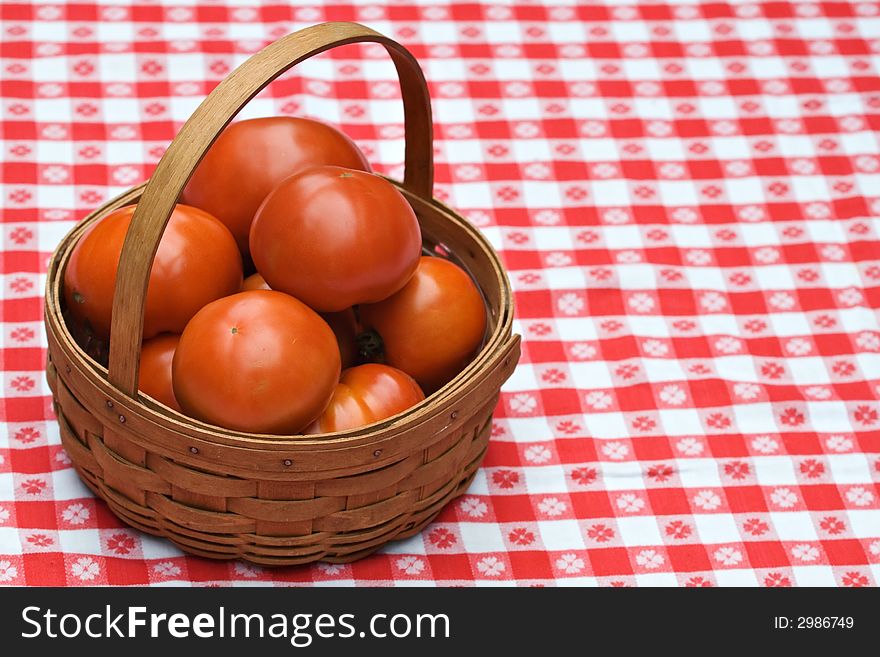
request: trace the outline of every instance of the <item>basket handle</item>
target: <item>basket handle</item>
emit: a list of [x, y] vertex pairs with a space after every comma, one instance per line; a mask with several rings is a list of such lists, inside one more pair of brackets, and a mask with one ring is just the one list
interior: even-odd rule
[[159, 162], [138, 203], [122, 247], [113, 302], [108, 375], [110, 383], [131, 397], [136, 397], [145, 300], [152, 263], [166, 225], [180, 194], [197, 166], [218, 136], [244, 105], [273, 80], [301, 61], [334, 47], [359, 42], [375, 42], [384, 46], [394, 62], [399, 78], [405, 114], [405, 171], [403, 187], [422, 198], [432, 197], [433, 175], [432, 123], [429, 93], [424, 76], [415, 58], [400, 44], [360, 24], [347, 22], [331, 22], [313, 26], [285, 36], [254, 55], [237, 68], [208, 95], [182, 127]]

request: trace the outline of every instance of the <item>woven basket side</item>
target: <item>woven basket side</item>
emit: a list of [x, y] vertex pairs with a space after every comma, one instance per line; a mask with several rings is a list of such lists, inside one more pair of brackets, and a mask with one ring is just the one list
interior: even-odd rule
[[107, 434], [122, 442], [126, 438], [114, 427], [105, 427], [86, 411], [49, 362], [48, 379], [54, 395], [62, 440], [83, 479], [125, 521], [149, 533], [165, 536], [186, 550], [216, 558], [244, 558], [261, 563], [291, 563], [322, 559], [340, 561], [355, 559], [393, 539], [417, 532], [469, 484], [487, 447], [497, 392], [492, 391], [463, 425], [451, 429], [429, 447], [375, 471], [329, 480], [317, 472], [314, 481], [282, 482], [224, 477], [200, 471], [150, 452], [142, 462], [133, 462], [107, 445]]

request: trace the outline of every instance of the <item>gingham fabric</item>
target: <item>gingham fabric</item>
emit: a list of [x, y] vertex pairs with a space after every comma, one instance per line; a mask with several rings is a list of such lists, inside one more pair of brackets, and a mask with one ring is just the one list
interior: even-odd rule
[[[356, 3], [328, 6], [179, 1], [172, 3], [0, 4], [2, 183], [2, 433], [0, 437], [0, 583], [31, 585], [260, 584], [435, 585], [794, 585], [875, 586], [880, 580], [880, 150], [880, 3], [628, 3], [608, 6], [578, 1], [440, 4]], [[46, 260], [63, 233], [98, 204], [146, 178], [178, 128], [209, 90], [251, 52], [295, 29], [326, 20], [358, 20], [406, 44], [419, 59], [429, 80], [435, 116], [436, 195], [479, 225], [502, 254], [516, 292], [517, 330], [524, 336], [522, 363], [504, 388], [485, 465], [469, 490], [421, 534], [354, 564], [272, 569], [187, 557], [170, 544], [125, 527], [81, 484], [61, 447], [43, 374], [45, 341], [40, 309]], [[402, 112], [393, 68], [380, 48], [352, 46], [307, 62], [251, 103], [241, 116], [303, 114], [339, 125], [361, 145], [378, 172], [402, 174]]]

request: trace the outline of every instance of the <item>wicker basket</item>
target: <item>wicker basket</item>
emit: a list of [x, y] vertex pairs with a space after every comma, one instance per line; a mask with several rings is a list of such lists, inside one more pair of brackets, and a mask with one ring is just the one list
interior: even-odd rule
[[[238, 558], [271, 566], [321, 561], [345, 562], [360, 558], [392, 540], [416, 534], [452, 499], [467, 488], [485, 453], [500, 387], [513, 371], [519, 356], [519, 336], [512, 335], [512, 294], [499, 258], [481, 234], [461, 217], [432, 197], [432, 124], [427, 86], [417, 62], [402, 46], [359, 24], [327, 22], [284, 37], [250, 58], [210, 94], [178, 133], [147, 184], [131, 190], [92, 213], [66, 236], [49, 262], [45, 311], [48, 342], [47, 378], [53, 393], [62, 441], [82, 479], [123, 521], [146, 532], [166, 537], [189, 553], [220, 559]], [[392, 181], [411, 203], [420, 221], [426, 249], [450, 255], [469, 270], [483, 292], [490, 313], [486, 344], [470, 365], [453, 380], [416, 407], [383, 422], [359, 430], [318, 436], [277, 437], [229, 431], [183, 416], [137, 391], [137, 372], [145, 293], [151, 263], [170, 213], [189, 176], [217, 136], [244, 105], [269, 82], [300, 61], [332, 47], [357, 42], [380, 42], [392, 57], [400, 79], [405, 111], [406, 150], [404, 183]], [[89, 357], [77, 344], [63, 318], [63, 271], [74, 246], [87, 227], [118, 207], [138, 203], [123, 249], [115, 292], [108, 369]]]

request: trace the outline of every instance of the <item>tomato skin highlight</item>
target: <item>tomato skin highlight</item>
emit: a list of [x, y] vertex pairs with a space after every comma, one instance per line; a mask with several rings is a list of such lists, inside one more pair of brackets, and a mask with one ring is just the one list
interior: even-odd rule
[[[222, 223], [204, 211], [184, 205], [176, 205], [161, 239], [151, 270], [145, 304], [143, 338], [148, 339], [164, 332], [180, 333], [194, 314], [207, 303], [238, 291], [242, 281], [242, 261], [233, 237]], [[135, 207], [127, 206], [106, 215], [88, 229], [74, 247], [64, 273], [65, 300], [74, 320], [88, 327], [100, 340], [107, 340], [110, 334], [112, 307], [118, 264], [123, 244]]]
[[228, 126], [215, 142], [193, 174], [182, 195], [182, 201], [210, 212], [228, 227], [233, 234], [243, 255], [247, 257], [249, 250], [248, 239], [251, 222], [259, 206], [272, 189], [285, 178], [309, 166], [331, 164], [367, 171], [371, 170], [366, 158], [350, 138], [330, 125], [315, 120], [298, 117], [270, 117], [239, 121]]
[[421, 402], [426, 397], [414, 379], [404, 372], [390, 366], [370, 363], [351, 368], [344, 371], [329, 404], [320, 417], [305, 430], [306, 434], [326, 433], [350, 430], [371, 424], [395, 415]]
[[[357, 319], [353, 308], [348, 308], [342, 311], [330, 313], [318, 313], [326, 321], [336, 336], [342, 360], [342, 368], [346, 369], [355, 365], [358, 357], [358, 347], [357, 343], [358, 327]], [[241, 291], [256, 290], [271, 290], [259, 272], [245, 278], [242, 284]]]
[[139, 390], [174, 410], [182, 411], [174, 395], [172, 381], [172, 361], [180, 336], [175, 334], [162, 334], [144, 342], [141, 349], [138, 386]]
[[380, 303], [359, 306], [361, 325], [379, 334], [384, 348], [384, 362], [406, 372], [413, 377], [427, 394], [437, 390], [456, 375], [473, 359], [483, 340], [487, 322], [485, 305], [480, 291], [467, 273], [455, 264], [442, 258], [422, 256], [413, 276], [403, 289]]
[[208, 304], [192, 319], [183, 332], [173, 360], [173, 386], [175, 395], [185, 413], [206, 422], [230, 429], [254, 433], [291, 435], [298, 433], [320, 415], [332, 396], [341, 371], [339, 350], [332, 330], [315, 312], [293, 297], [275, 291], [253, 290], [232, 295]]
[[270, 287], [294, 296], [320, 312], [336, 312], [363, 303], [373, 303], [386, 298], [404, 286], [416, 268], [421, 251], [421, 232], [415, 213], [401, 193], [390, 183], [377, 175], [340, 167], [321, 166], [307, 169], [284, 180], [268, 195], [258, 210], [251, 228], [250, 249], [254, 263]]

